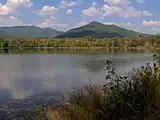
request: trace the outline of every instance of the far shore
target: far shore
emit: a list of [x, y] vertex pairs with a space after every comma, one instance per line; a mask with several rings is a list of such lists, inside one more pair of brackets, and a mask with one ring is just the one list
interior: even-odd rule
[[29, 47], [25, 47], [21, 48], [14, 49], [10, 48], [6, 48], [4, 49], [0, 48], [0, 53], [91, 53], [89, 52], [94, 53], [99, 53], [112, 52], [110, 53], [119, 52], [160, 52], [160, 48], [154, 48], [138, 47], [130, 47], [123, 49], [125, 48], [113, 47], [108, 48], [104, 47], [55, 47], [57, 48], [53, 47], [31, 47], [33, 48]]

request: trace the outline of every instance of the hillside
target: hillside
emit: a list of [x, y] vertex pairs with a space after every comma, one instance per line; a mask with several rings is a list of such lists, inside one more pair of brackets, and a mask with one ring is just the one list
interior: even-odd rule
[[97, 22], [92, 22], [84, 26], [78, 28], [72, 29], [63, 34], [56, 36], [58, 38], [62, 38], [69, 37], [73, 38], [82, 37], [87, 37], [89, 36], [98, 38], [111, 37], [125, 37], [132, 36], [145, 35], [141, 33], [140, 33], [130, 30], [114, 25], [107, 25]]
[[59, 31], [49, 28], [41, 28], [34, 26], [15, 26], [13, 27], [0, 27], [0, 31], [2, 31], [11, 36], [16, 37], [21, 37], [30, 38], [45, 37], [54, 37], [58, 35], [64, 33], [60, 31]]

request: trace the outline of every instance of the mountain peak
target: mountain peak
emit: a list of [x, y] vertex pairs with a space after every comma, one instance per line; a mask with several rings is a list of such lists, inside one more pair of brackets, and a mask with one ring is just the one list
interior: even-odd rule
[[100, 27], [104, 26], [103, 27], [105, 26], [106, 27], [120, 27], [114, 24], [105, 24], [95, 21], [93, 21], [88, 24], [86, 25], [97, 27], [98, 26], [102, 26]]
[[130, 30], [114, 25], [108, 25], [95, 21], [93, 21], [88, 24], [74, 29], [72, 29], [61, 35], [57, 36], [57, 37], [61, 38], [66, 37], [76, 38], [81, 37], [87, 37], [89, 36], [97, 38], [114, 37], [121, 37], [136, 36], [141, 35], [143, 34]]
[[103, 24], [97, 21], [93, 21], [88, 24], [96, 25]]

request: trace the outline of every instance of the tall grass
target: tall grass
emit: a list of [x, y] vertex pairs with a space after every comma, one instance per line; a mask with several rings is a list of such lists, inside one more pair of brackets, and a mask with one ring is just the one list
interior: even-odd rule
[[72, 107], [68, 110], [62, 113], [64, 116], [63, 118], [67, 120], [159, 120], [160, 118], [160, 60], [155, 54], [153, 57], [153, 64], [151, 65], [148, 63], [135, 71], [135, 74], [134, 74], [130, 76], [120, 76], [116, 74], [116, 69], [112, 67], [112, 62], [110, 61], [106, 61], [107, 66], [106, 68], [106, 72], [107, 74], [105, 78], [106, 82], [105, 84], [101, 86], [91, 85], [88, 86], [83, 89], [76, 89], [76, 90], [71, 96], [71, 101]]
[[[101, 85], [94, 85], [90, 84], [81, 89], [74, 88], [74, 92], [70, 96], [69, 103], [71, 104], [66, 107], [62, 106], [57, 108], [51, 108], [47, 106], [39, 108], [33, 113], [29, 113], [33, 116], [35, 120], [159, 120], [160, 118], [160, 57], [154, 55], [152, 64], [147, 63], [147, 64], [136, 70], [135, 70], [133, 74], [128, 76], [121, 76], [116, 74], [116, 69], [112, 67], [112, 61], [106, 61], [106, 69], [105, 84]], [[31, 117], [27, 117], [22, 120], [27, 120], [31, 119]], [[26, 115], [25, 113], [20, 115]]]

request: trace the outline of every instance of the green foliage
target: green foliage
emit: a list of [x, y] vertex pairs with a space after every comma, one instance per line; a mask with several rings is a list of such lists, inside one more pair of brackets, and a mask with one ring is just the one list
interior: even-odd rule
[[31, 49], [50, 49], [54, 50], [65, 49], [63, 50], [72, 49], [102, 49], [100, 48], [107, 49], [122, 49], [120, 50], [127, 49], [134, 49], [155, 50], [159, 50], [160, 40], [157, 36], [149, 37], [150, 36], [147, 36], [143, 37], [132, 37], [114, 38], [108, 38], [102, 39], [98, 38], [96, 39], [91, 37], [85, 38], [64, 38], [60, 39], [54, 38], [43, 38], [25, 39], [27, 38], [19, 39], [12, 38], [8, 39], [2, 38], [0, 40], [0, 47], [2, 50], [7, 43], [8, 45], [8, 49], [16, 49], [20, 50]]
[[140, 33], [130, 30], [125, 29], [115, 25], [105, 25], [101, 23], [97, 22], [92, 22], [84, 26], [78, 28], [72, 29], [63, 34], [57, 36], [57, 38], [67, 38], [65, 37], [73, 38], [86, 37], [91, 36], [95, 38], [99, 38], [112, 37], [129, 37], [133, 36], [146, 35], [141, 33]]
[[106, 83], [104, 85], [100, 86], [90, 85], [86, 87], [84, 88], [86, 89], [76, 89], [76, 90], [72, 95], [71, 102], [73, 106], [72, 107], [67, 113], [63, 113], [68, 117], [64, 116], [69, 120], [159, 120], [160, 118], [160, 63], [160, 59], [158, 58], [154, 55], [154, 61], [152, 66], [148, 62], [146, 65], [135, 71], [135, 74], [134, 74], [130, 76], [117, 76], [115, 68], [112, 68], [112, 66], [111, 61], [106, 61], [107, 65], [106, 70], [107, 74], [105, 78], [106, 79]]
[[49, 107], [47, 104], [39, 107], [34, 111], [25, 110], [20, 112], [16, 114], [12, 114], [6, 119], [8, 120], [12, 119], [21, 120], [75, 120], [160, 120], [160, 58], [155, 55], [153, 57], [153, 64], [151, 65], [148, 63], [140, 68], [135, 70], [133, 73], [128, 76], [121, 76], [116, 74], [116, 69], [112, 67], [112, 61], [106, 61], [106, 70], [105, 68], [106, 73], [105, 80], [106, 82], [102, 85], [96, 85], [90, 84], [81, 89], [73, 88], [73, 93], [69, 94], [70, 96], [69, 103], [70, 101], [70, 106], [66, 107], [63, 106], [55, 108]]
[[72, 38], [79, 38], [88, 37], [90, 36], [96, 38], [116, 37], [124, 37], [141, 36], [145, 36], [146, 34], [141, 33], [130, 30], [123, 28], [120, 27], [115, 25], [105, 25], [101, 23], [97, 22], [92, 22], [84, 26], [74, 29], [72, 29], [66, 32], [58, 31], [51, 28], [41, 28], [34, 26], [23, 26], [5, 27], [0, 27], [0, 35], [1, 37], [6, 36], [11, 37], [11, 36], [15, 38], [52, 38], [50, 37], [65, 38], [67, 37]]

